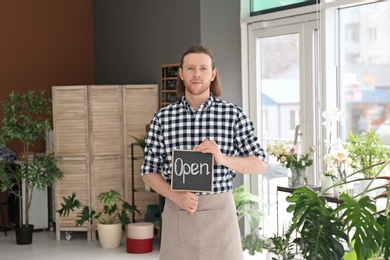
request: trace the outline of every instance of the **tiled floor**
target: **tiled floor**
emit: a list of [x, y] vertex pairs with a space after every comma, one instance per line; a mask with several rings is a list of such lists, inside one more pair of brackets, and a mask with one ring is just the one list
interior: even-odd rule
[[[155, 239], [152, 252], [143, 254], [131, 254], [126, 252], [125, 236], [123, 239], [120, 247], [113, 249], [105, 249], [101, 247], [98, 240], [94, 241], [87, 241], [86, 237], [86, 233], [80, 232], [72, 232], [72, 239], [68, 241], [64, 238], [61, 238], [61, 241], [56, 241], [55, 236], [55, 232], [47, 231], [35, 231], [33, 234], [33, 242], [29, 245], [17, 245], [14, 231], [7, 231], [8, 235], [6, 238], [4, 232], [0, 231], [0, 260], [7, 260], [18, 259], [22, 260], [26, 259], [31, 260], [89, 260], [89, 259], [98, 260], [102, 259], [107, 260], [119, 260], [123, 259], [146, 260], [158, 260], [159, 254], [159, 243], [158, 239]], [[250, 256], [249, 254], [245, 253], [245, 260], [261, 260], [266, 259], [265, 255]]]

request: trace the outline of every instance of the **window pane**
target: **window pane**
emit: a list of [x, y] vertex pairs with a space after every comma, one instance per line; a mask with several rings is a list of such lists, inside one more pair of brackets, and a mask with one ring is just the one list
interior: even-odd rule
[[263, 116], [263, 138], [267, 140], [275, 140], [279, 139], [290, 140], [294, 140], [295, 129], [295, 125], [299, 124], [300, 91], [299, 90], [299, 41], [298, 34], [284, 35], [262, 38], [260, 43], [261, 55], [261, 79], [263, 106], [262, 110], [263, 114], [267, 113], [268, 116]]
[[341, 134], [343, 139], [347, 138], [349, 132], [359, 133], [363, 131], [367, 131], [371, 127], [380, 135], [382, 140], [385, 144], [390, 145], [390, 30], [390, 26], [388, 22], [390, 15], [390, 1], [386, 1], [342, 9], [339, 11], [340, 29], [339, 37], [340, 41], [340, 108], [345, 111], [346, 116], [342, 126]]
[[[295, 132], [295, 127], [300, 121], [300, 111], [299, 56], [299, 33], [290, 34], [288, 34], [259, 38], [258, 41], [260, 71], [258, 73], [262, 96], [262, 107], [258, 110], [262, 112], [262, 125], [263, 145], [265, 148], [267, 144], [276, 140], [288, 141], [293, 143]], [[258, 183], [265, 207], [263, 208], [264, 218], [262, 229], [263, 234], [270, 236], [278, 232], [278, 228], [275, 224], [275, 218], [281, 229], [287, 225], [287, 220], [291, 218], [285, 214], [278, 215], [277, 205], [280, 209], [280, 213], [286, 207], [285, 198], [286, 194], [276, 194], [277, 186], [288, 186], [288, 173], [287, 168], [282, 167], [280, 163], [276, 161], [276, 157], [268, 156], [269, 161], [267, 173], [261, 176]], [[278, 201], [278, 205], [276, 204], [275, 197]]]

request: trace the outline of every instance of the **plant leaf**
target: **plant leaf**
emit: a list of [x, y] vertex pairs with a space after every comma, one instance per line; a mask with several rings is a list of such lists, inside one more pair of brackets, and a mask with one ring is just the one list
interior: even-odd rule
[[353, 234], [351, 240], [354, 240], [354, 248], [356, 252], [358, 260], [367, 259], [380, 250], [383, 240], [384, 231], [382, 226], [375, 220], [376, 208], [374, 200], [367, 196], [363, 197], [356, 201], [347, 194], [340, 194], [339, 200], [344, 201], [335, 210], [335, 212], [341, 214], [341, 219], [343, 219], [343, 225], [349, 234]]
[[344, 253], [344, 248], [340, 241], [342, 240], [349, 241], [347, 234], [342, 229], [342, 224], [338, 218], [334, 214], [333, 209], [327, 206], [325, 198], [322, 197], [316, 192], [307, 187], [303, 187], [296, 190], [285, 199], [291, 204], [286, 210], [293, 213], [292, 223], [301, 236], [294, 240], [294, 242], [301, 246], [302, 252], [305, 259], [341, 260]]

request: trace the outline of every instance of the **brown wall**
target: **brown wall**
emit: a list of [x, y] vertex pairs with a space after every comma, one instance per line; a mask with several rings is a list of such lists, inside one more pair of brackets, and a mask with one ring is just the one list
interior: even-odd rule
[[[58, 85], [94, 84], [93, 15], [92, 0], [36, 0], [32, 1], [18, 0], [0, 0], [0, 102], [13, 91], [24, 93], [29, 89], [45, 89], [51, 96], [51, 86]], [[44, 142], [34, 145], [33, 151], [44, 151]], [[17, 152], [22, 149], [19, 145], [11, 142], [10, 147]], [[2, 111], [0, 111], [0, 118], [2, 118]]]

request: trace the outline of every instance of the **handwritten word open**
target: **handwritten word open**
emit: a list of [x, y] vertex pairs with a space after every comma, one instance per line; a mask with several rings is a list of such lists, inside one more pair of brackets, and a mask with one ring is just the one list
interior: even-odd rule
[[206, 174], [204, 175], [209, 175], [210, 173], [209, 165], [206, 163], [194, 163], [188, 164], [190, 163], [184, 163], [182, 159], [181, 158], [177, 158], [174, 163], [174, 174], [177, 176], [182, 176], [182, 182], [185, 183], [186, 174], [187, 175], [201, 175]]

